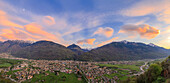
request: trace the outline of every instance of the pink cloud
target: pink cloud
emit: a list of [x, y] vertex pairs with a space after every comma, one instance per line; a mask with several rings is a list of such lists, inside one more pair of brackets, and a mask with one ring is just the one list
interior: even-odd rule
[[77, 41], [77, 43], [83, 45], [84, 44], [88, 44], [93, 45], [93, 42], [97, 39], [94, 38], [92, 39], [86, 39]]
[[24, 27], [20, 25], [13, 22], [9, 20], [9, 16], [6, 14], [7, 13], [1, 10], [0, 11], [0, 25], [6, 27], [17, 27], [22, 28]]
[[44, 28], [40, 25], [36, 23], [31, 23], [29, 24], [28, 24], [24, 26], [26, 31], [27, 31], [33, 34], [43, 36], [45, 38], [55, 41], [60, 42], [60, 40], [54, 35], [43, 30], [41, 29]]
[[139, 37], [150, 39], [155, 38], [160, 32], [161, 31], [157, 29], [148, 25], [144, 24], [142, 25], [126, 25], [122, 26], [119, 32], [119, 33], [123, 33], [127, 34], [131, 37], [134, 36], [132, 37], [139, 35], [141, 36]]
[[43, 21], [45, 24], [50, 25], [54, 25], [55, 23], [55, 19], [53, 17], [49, 16], [44, 16]]
[[36, 37], [37, 39], [37, 37], [30, 34], [29, 33], [19, 29], [13, 28], [9, 28], [7, 29], [2, 29], [0, 30], [1, 32], [0, 36], [1, 40], [9, 40], [7, 39], [14, 40], [33, 40], [31, 41], [36, 40], [32, 38]]
[[113, 29], [109, 27], [104, 27], [106, 28], [99, 27], [101, 28], [97, 28], [99, 29], [97, 30], [92, 34], [95, 35], [103, 35], [107, 37], [111, 37], [113, 34], [114, 30]]

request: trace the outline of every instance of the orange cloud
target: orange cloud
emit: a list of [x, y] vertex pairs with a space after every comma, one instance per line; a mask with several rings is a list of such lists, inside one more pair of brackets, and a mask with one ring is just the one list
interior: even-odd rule
[[104, 27], [106, 28], [99, 27], [101, 28], [97, 28], [99, 29], [92, 34], [95, 35], [105, 35], [107, 37], [111, 37], [113, 34], [114, 30], [113, 29], [109, 27]]
[[161, 31], [157, 29], [148, 25], [144, 24], [142, 25], [126, 25], [122, 26], [120, 31], [118, 32], [121, 33], [125, 33], [132, 37], [133, 36], [137, 36], [137, 34], [141, 36], [143, 38], [151, 39], [156, 37], [160, 32]]
[[77, 41], [77, 43], [83, 45], [84, 44], [88, 44], [93, 45], [93, 42], [97, 39], [94, 38], [92, 39], [86, 39]]
[[1, 33], [0, 36], [1, 40], [9, 40], [7, 39], [14, 40], [35, 40], [33, 38], [34, 36], [22, 30], [21, 30], [14, 28], [10, 28], [6, 29], [1, 29]]
[[43, 19], [43, 22], [48, 25], [54, 25], [55, 23], [55, 19], [53, 17], [49, 16], [45, 16]]
[[116, 40], [120, 37], [117, 37], [113, 38], [109, 40], [103, 42], [97, 45], [99, 47], [112, 42], [115, 40]]
[[0, 15], [6, 15], [6, 13], [4, 11], [0, 10]]
[[[47, 35], [47, 31], [46, 33], [43, 32], [40, 36], [39, 34], [41, 33], [35, 34], [33, 34], [33, 33], [18, 29], [14, 28], [9, 28], [7, 29], [1, 29], [0, 32], [1, 30], [0, 39], [1, 41], [8, 40], [29, 40], [33, 41], [42, 40], [52, 40], [57, 42], [60, 43], [59, 38], [60, 40], [60, 36], [58, 39], [53, 35], [49, 33]], [[62, 38], [61, 41], [63, 41]], [[50, 36], [52, 37], [49, 37]]]
[[24, 26], [26, 31], [30, 32], [30, 33], [42, 36], [47, 39], [53, 40], [59, 42], [60, 42], [60, 40], [56, 38], [56, 36], [41, 29], [44, 28], [40, 25], [35, 23], [31, 23], [29, 24]]
[[0, 11], [0, 24], [1, 26], [10, 27], [17, 27], [22, 28], [24, 27], [20, 25], [13, 22], [9, 20], [9, 16], [6, 14], [7, 13], [1, 10]]

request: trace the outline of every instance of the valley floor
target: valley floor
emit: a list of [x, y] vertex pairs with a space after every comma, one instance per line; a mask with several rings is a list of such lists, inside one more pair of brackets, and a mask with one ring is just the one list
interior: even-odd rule
[[0, 58], [0, 66], [1, 76], [14, 82], [33, 83], [37, 82], [40, 83], [50, 83], [75, 83], [100, 82], [112, 82], [110, 83], [122, 82], [126, 80], [130, 77], [132, 76], [139, 75], [145, 72], [145, 71], [148, 67], [152, 60], [136, 61], [116, 61], [96, 62], [90, 62], [76, 61], [72, 61], [64, 60], [66, 61], [52, 60], [27, 60], [23, 59], [17, 60], [13, 56], [13, 59], [10, 59]]

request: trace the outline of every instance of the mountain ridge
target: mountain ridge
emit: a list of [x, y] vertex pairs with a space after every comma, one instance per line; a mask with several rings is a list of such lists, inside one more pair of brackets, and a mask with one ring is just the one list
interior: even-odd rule
[[170, 55], [170, 50], [168, 49], [166, 49], [162, 47], [155, 47], [139, 42], [113, 42], [102, 46], [95, 49], [93, 49], [88, 53], [84, 53], [85, 56], [86, 54], [86, 56], [81, 57], [78, 58], [81, 60], [88, 60], [95, 61], [93, 60], [98, 61], [103, 61], [120, 60], [135, 60], [133, 59], [137, 60], [144, 59], [159, 58], [158, 57], [160, 58], [165, 57], [169, 55]]
[[41, 40], [36, 42], [32, 43], [21, 41], [15, 40], [17, 41], [11, 40], [13, 41], [9, 40], [0, 43], [0, 53], [6, 53], [4, 52], [10, 53], [14, 56], [17, 57], [33, 59], [38, 59], [57, 60], [73, 60], [92, 61], [103, 61], [122, 60], [138, 60], [142, 59], [159, 58], [165, 57], [168, 55], [170, 55], [170, 49], [166, 49], [162, 47], [156, 46], [157, 45], [154, 46], [147, 44], [139, 42], [131, 42], [127, 41], [113, 42], [110, 43], [94, 49], [86, 51], [79, 46], [75, 44], [69, 45], [71, 46], [66, 47], [60, 44], [56, 43], [52, 41]]

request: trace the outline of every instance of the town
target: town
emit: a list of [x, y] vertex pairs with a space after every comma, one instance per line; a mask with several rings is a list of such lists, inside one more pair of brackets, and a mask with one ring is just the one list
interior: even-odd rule
[[[29, 60], [17, 58], [13, 58], [13, 60], [16, 59], [20, 59], [18, 63], [14, 65], [12, 65], [6, 68], [0, 68], [1, 74], [3, 71], [3, 76], [13, 81], [14, 82], [20, 83], [23, 82], [35, 82], [35, 80], [31, 80], [38, 75], [42, 74], [46, 77], [51, 75], [49, 74], [54, 74], [57, 78], [57, 76], [62, 78], [58, 79], [61, 81], [68, 79], [64, 76], [61, 77], [60, 74], [64, 73], [65, 74], [71, 75], [72, 74], [76, 76], [78, 82], [89, 83], [116, 83], [120, 81], [124, 80], [131, 76], [140, 72], [141, 72], [140, 67], [141, 66], [145, 63], [144, 62], [136, 61], [115, 61], [97, 62], [90, 62], [82, 61], [64, 60]], [[40, 82], [44, 82], [47, 80], [43, 79], [37, 79], [36, 77], [36, 81]], [[128, 67], [128, 65], [133, 66], [135, 67]], [[122, 66], [120, 67], [118, 67], [120, 65]], [[122, 69], [121, 67], [125, 67], [123, 68]]]

